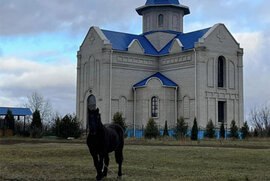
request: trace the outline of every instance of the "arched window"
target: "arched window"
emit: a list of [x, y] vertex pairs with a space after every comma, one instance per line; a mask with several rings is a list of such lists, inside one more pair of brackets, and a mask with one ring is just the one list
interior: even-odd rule
[[90, 95], [88, 98], [87, 103], [89, 109], [91, 110], [95, 110], [96, 108], [96, 99], [94, 95]]
[[225, 87], [225, 83], [226, 71], [226, 62], [224, 57], [222, 56], [221, 55], [218, 59], [218, 87]]
[[160, 14], [158, 17], [158, 25], [159, 27], [163, 27], [164, 18], [163, 14]]
[[151, 98], [151, 115], [153, 118], [157, 118], [158, 116], [158, 98], [155, 96]]

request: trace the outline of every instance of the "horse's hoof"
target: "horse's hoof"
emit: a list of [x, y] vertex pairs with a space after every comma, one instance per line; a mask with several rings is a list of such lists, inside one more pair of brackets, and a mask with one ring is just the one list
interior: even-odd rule
[[102, 177], [105, 178], [103, 177], [107, 177], [107, 173], [102, 173]]
[[122, 178], [122, 176], [117, 176], [117, 179], [121, 180]]
[[102, 177], [96, 177], [96, 180], [98, 181], [102, 181]]

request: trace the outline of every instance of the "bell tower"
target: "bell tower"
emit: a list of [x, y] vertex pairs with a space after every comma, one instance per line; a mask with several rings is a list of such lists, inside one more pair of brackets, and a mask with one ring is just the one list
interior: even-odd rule
[[136, 9], [137, 13], [142, 16], [143, 16], [143, 33], [154, 31], [163, 31], [167, 30], [179, 32], [183, 32], [183, 17], [188, 14], [190, 14], [190, 12], [189, 7], [180, 4], [178, 0], [147, 0], [144, 6], [142, 6]]

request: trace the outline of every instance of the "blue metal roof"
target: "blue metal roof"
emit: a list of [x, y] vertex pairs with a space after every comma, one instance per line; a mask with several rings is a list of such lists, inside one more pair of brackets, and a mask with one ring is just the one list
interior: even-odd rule
[[170, 4], [179, 5], [180, 4], [178, 0], [147, 0], [146, 4], [144, 5], [150, 5], [165, 4]]
[[152, 55], [164, 55], [169, 53], [169, 50], [174, 39], [177, 38], [180, 40], [183, 45], [183, 49], [181, 50], [188, 50], [194, 48], [194, 44], [211, 28], [207, 28], [207, 29], [200, 30], [188, 33], [183, 33], [171, 31], [161, 31], [168, 33], [175, 34], [175, 38], [170, 41], [163, 49], [158, 52], [154, 47], [147, 39], [145, 35], [155, 32], [148, 32], [144, 34], [140, 35], [138, 35], [123, 33], [105, 30], [102, 30], [102, 31], [110, 42], [111, 43], [114, 50], [127, 51], [128, 51], [128, 47], [133, 40], [136, 39], [139, 41], [145, 51], [145, 54]]
[[11, 110], [13, 115], [16, 116], [23, 116], [30, 115], [28, 116], [32, 115], [32, 113], [30, 109], [28, 108], [18, 108], [4, 107], [0, 107], [0, 115], [6, 115], [9, 108]]
[[142, 6], [136, 9], [136, 10], [139, 15], [143, 15], [143, 11], [149, 8], [156, 7], [165, 6], [169, 6], [173, 7], [178, 8], [184, 11], [184, 15], [190, 14], [190, 11], [188, 7], [186, 6], [181, 5], [178, 0], [147, 0], [144, 6]]
[[143, 36], [142, 35], [138, 35], [123, 33], [111, 31], [106, 30], [102, 30], [102, 31], [110, 42], [115, 50], [126, 51], [128, 51], [128, 47], [133, 40], [136, 39], [139, 41], [145, 51], [145, 54], [155, 55], [159, 54], [158, 53], [151, 43]]
[[141, 81], [133, 86], [133, 87], [137, 88], [138, 87], [142, 87], [146, 85], [148, 81], [152, 78], [157, 78], [161, 81], [163, 86], [176, 87], [178, 87], [178, 85], [174, 82], [162, 74], [158, 72], [157, 73], [152, 75]]
[[180, 33], [172, 40], [161, 50], [160, 50], [159, 54], [161, 55], [168, 54], [173, 41], [176, 38], [178, 38], [181, 42], [183, 46], [182, 50], [186, 50], [193, 49], [195, 45], [195, 43], [199, 41], [200, 38], [204, 36], [204, 34], [211, 28], [207, 28], [207, 29], [200, 30], [188, 33]]

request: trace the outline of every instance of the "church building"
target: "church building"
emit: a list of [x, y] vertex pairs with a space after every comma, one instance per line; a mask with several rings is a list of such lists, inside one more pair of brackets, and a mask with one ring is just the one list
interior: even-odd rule
[[115, 112], [121, 112], [128, 126], [128, 130], [139, 130], [146, 126], [149, 119], [153, 118], [161, 130], [166, 122], [167, 120], [169, 129], [173, 129], [176, 125], [177, 120], [182, 116], [191, 128], [194, 118], [197, 118], [199, 128], [204, 130], [208, 121], [212, 120], [217, 129], [223, 120], [229, 126], [232, 120], [236, 121], [237, 126], [242, 126], [244, 120], [243, 105], [243, 50], [224, 24], [216, 24], [211, 27], [191, 32], [184, 32], [183, 22], [185, 16], [190, 14], [190, 8], [181, 4], [176, 0], [147, 0], [144, 5], [136, 9], [138, 15], [142, 16], [142, 33], [138, 35], [101, 29], [94, 26], [90, 28], [77, 54], [77, 90], [76, 111], [78, 120], [86, 127], [87, 111], [87, 105], [89, 100], [95, 101], [101, 113], [101, 119], [103, 123], [110, 123]]

